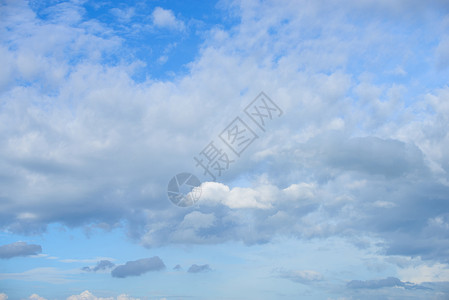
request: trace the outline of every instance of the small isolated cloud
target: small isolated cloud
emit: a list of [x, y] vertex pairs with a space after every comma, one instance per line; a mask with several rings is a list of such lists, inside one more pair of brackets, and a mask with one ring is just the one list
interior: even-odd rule
[[96, 266], [92, 268], [90, 267], [86, 267], [82, 268], [82, 270], [87, 271], [95, 272], [100, 271], [111, 268], [115, 266], [115, 264], [108, 260], [102, 260], [98, 262]]
[[348, 283], [346, 287], [353, 289], [377, 289], [393, 287], [401, 287], [407, 289], [428, 289], [419, 285], [408, 282], [404, 282], [397, 278], [393, 277], [389, 277], [385, 279], [373, 280], [360, 281], [362, 280], [353, 280]]
[[160, 7], [156, 7], [153, 12], [152, 15], [153, 24], [157, 27], [173, 29], [182, 31], [185, 27], [183, 22], [177, 19], [171, 10], [165, 9]]
[[187, 272], [191, 273], [195, 273], [206, 272], [211, 271], [211, 269], [208, 264], [202, 265], [200, 265], [194, 264], [190, 266]]
[[322, 274], [316, 271], [310, 270], [292, 270], [288, 271], [281, 271], [280, 273], [280, 277], [283, 278], [291, 280], [291, 281], [305, 284], [316, 281], [321, 281], [323, 278]]
[[139, 276], [147, 272], [152, 271], [157, 271], [161, 270], [165, 268], [165, 264], [163, 262], [158, 256], [153, 256], [155, 257], [141, 259], [134, 261], [129, 261], [124, 265], [120, 265], [115, 268], [111, 273], [112, 277], [124, 278], [130, 276]]
[[9, 297], [5, 294], [4, 293], [0, 293], [0, 300], [7, 300], [8, 298]]
[[27, 299], [32, 300], [47, 300], [47, 299], [36, 294], [33, 294]]
[[27, 256], [36, 255], [42, 252], [42, 249], [40, 245], [30, 244], [25, 243], [27, 242], [16, 242], [14, 243], [9, 244], [1, 246], [0, 247], [0, 258], [5, 259], [22, 256]]
[[177, 271], [182, 270], [182, 267], [178, 264], [172, 269]]

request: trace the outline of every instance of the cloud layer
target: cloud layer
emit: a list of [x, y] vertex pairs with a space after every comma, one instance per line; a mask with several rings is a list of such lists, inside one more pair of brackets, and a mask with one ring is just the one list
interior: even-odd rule
[[[177, 243], [218, 243], [230, 240], [241, 240], [249, 244], [267, 241], [279, 233], [305, 238], [356, 233], [383, 237], [388, 254], [417, 255], [446, 262], [448, 246], [443, 238], [447, 236], [449, 164], [446, 99], [449, 92], [440, 79], [447, 68], [437, 72], [431, 62], [424, 66], [428, 75], [409, 74], [418, 60], [413, 53], [441, 53], [447, 37], [432, 33], [438, 48], [423, 48], [387, 27], [390, 18], [400, 18], [396, 29], [409, 28], [411, 36], [419, 37], [421, 31], [408, 18], [412, 16], [422, 21], [425, 29], [440, 25], [439, 10], [446, 11], [447, 6], [437, 1], [426, 12], [437, 17], [429, 19], [425, 13], [402, 2], [396, 5], [381, 4], [369, 18], [373, 3], [368, 1], [361, 4], [349, 1], [345, 8], [326, 9], [318, 4], [301, 5], [290, 1], [275, 6], [270, 2], [248, 5], [236, 2], [232, 8], [241, 20], [232, 30], [210, 28], [200, 56], [189, 65], [189, 73], [173, 82], [148, 80], [142, 83], [135, 82], [136, 58], [127, 57], [117, 62], [112, 56], [126, 44], [116, 35], [107, 33], [107, 24], [85, 18], [83, 7], [57, 5], [48, 10], [47, 20], [43, 20], [24, 2], [8, 3], [2, 11], [2, 24], [10, 30], [2, 36], [2, 56], [6, 76], [2, 77], [1, 107], [0, 111], [2, 146], [0, 227], [19, 233], [42, 232], [49, 223], [59, 222], [71, 226], [83, 226], [97, 221], [112, 226], [126, 219], [130, 236], [148, 247]], [[235, 165], [217, 183], [206, 186], [197, 212], [173, 209], [166, 196], [165, 188], [169, 179], [181, 170], [202, 171], [195, 168], [193, 157], [241, 111], [242, 103], [249, 103], [263, 89], [286, 113], [273, 124]], [[152, 16], [154, 24], [160, 27], [180, 28], [182, 24], [169, 9], [155, 8]], [[410, 48], [410, 58], [402, 62], [402, 48]], [[242, 209], [254, 209], [252, 219], [245, 218]], [[374, 57], [390, 59], [381, 69]], [[58, 18], [60, 12], [70, 16], [71, 24]], [[245, 234], [242, 228], [254, 228], [255, 234]], [[356, 12], [368, 17], [363, 21], [354, 17]], [[51, 33], [53, 42], [41, 43]], [[445, 57], [440, 55], [438, 64], [443, 67]], [[411, 84], [416, 80], [428, 86]]]
[[[14, 234], [34, 235], [45, 232], [49, 224], [60, 224], [72, 228], [101, 225], [105, 230], [123, 225], [129, 238], [144, 247], [224, 244], [234, 242], [250, 245], [266, 244], [282, 237], [304, 240], [343, 238], [362, 248], [379, 247], [379, 251], [392, 259], [401, 256], [419, 259], [426, 266], [400, 265], [403, 269], [428, 272], [412, 281], [438, 281], [449, 263], [449, 107], [448, 5], [446, 1], [342, 1], [255, 1], [224, 1], [219, 4], [229, 22], [207, 27], [204, 21], [190, 19], [171, 8], [142, 6], [109, 8], [106, 14], [117, 21], [107, 22], [102, 16], [92, 17], [89, 4], [78, 2], [51, 3], [42, 8], [35, 2], [11, 1], [3, 3], [0, 10], [0, 178], [0, 230]], [[285, 112], [264, 131], [248, 120], [258, 137], [215, 183], [192, 160], [227, 127], [262, 90]], [[186, 171], [197, 174], [203, 182], [201, 199], [196, 206], [182, 209], [173, 206], [167, 198], [166, 185], [175, 174]], [[191, 60], [179, 69], [164, 69], [163, 76], [155, 71], [155, 65], [175, 59], [176, 45], [194, 34], [201, 41]], [[129, 262], [112, 270], [112, 277], [137, 276], [166, 267], [158, 256]], [[351, 281], [346, 287], [354, 292], [392, 287], [408, 288], [407, 273], [379, 280]], [[0, 258], [35, 255], [42, 251], [41, 246], [18, 242], [0, 247]], [[302, 283], [316, 283], [327, 278], [320, 273], [301, 269], [282, 273], [279, 277]], [[114, 267], [110, 261], [104, 261], [85, 269], [94, 272]], [[209, 269], [208, 265], [191, 265], [189, 272]], [[13, 275], [31, 278], [40, 270], [36, 270]], [[221, 151], [230, 150], [221, 142]], [[166, 43], [159, 49], [156, 45], [159, 41]], [[189, 49], [181, 47], [181, 57]]]

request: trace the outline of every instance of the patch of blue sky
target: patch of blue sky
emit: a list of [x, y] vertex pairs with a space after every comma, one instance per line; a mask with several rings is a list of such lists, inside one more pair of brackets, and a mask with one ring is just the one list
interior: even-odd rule
[[[228, 29], [237, 23], [237, 20], [224, 14], [215, 1], [154, 1], [150, 2], [132, 1], [88, 1], [82, 4], [80, 23], [94, 21], [99, 23], [99, 31], [95, 34], [104, 38], [118, 38], [121, 44], [119, 49], [115, 49], [111, 52], [103, 52], [100, 62], [104, 65], [116, 65], [123, 62], [127, 63], [140, 62], [135, 67], [131, 76], [137, 82], [143, 82], [148, 79], [153, 80], [166, 80], [185, 75], [189, 72], [188, 64], [196, 58], [209, 30], [218, 24], [222, 27]], [[157, 7], [171, 11], [179, 24], [179, 28], [158, 26], [153, 23], [152, 14]], [[46, 22], [55, 17], [59, 10], [53, 10], [53, 6], [64, 2], [50, 1], [46, 2], [33, 2], [32, 6], [39, 18]], [[71, 54], [67, 59], [72, 65], [80, 62], [87, 56], [82, 54], [75, 55]], [[81, 27], [86, 25], [80, 24]]]

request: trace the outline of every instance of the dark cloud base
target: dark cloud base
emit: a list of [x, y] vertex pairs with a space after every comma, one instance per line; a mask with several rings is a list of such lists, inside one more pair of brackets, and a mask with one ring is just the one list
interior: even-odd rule
[[27, 256], [36, 255], [42, 252], [42, 247], [39, 245], [32, 244], [28, 244], [25, 242], [16, 242], [14, 243], [1, 246], [0, 247], [0, 258], [7, 259], [9, 259], [14, 257]]
[[120, 265], [113, 269], [111, 273], [112, 277], [123, 278], [131, 276], [139, 276], [150, 271], [159, 271], [165, 269], [166, 267], [162, 260], [157, 256], [153, 256], [155, 257], [141, 259], [134, 261], [127, 261], [124, 265]]

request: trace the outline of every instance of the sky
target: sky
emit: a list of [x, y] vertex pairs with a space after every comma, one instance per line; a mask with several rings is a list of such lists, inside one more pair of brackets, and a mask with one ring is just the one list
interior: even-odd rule
[[[444, 0], [323, 0], [113, 1], [74, 0], [70, 1], [0, 0], [0, 300], [237, 299], [449, 299], [449, 3]], [[170, 181], [181, 185], [187, 174], [201, 184], [183, 205], [169, 198]]]

